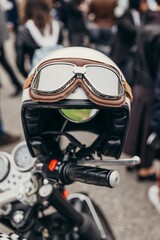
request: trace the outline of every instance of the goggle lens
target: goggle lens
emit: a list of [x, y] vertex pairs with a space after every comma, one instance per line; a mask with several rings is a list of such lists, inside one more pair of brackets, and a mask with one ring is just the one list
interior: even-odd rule
[[86, 66], [86, 73], [85, 75], [94, 89], [98, 91], [100, 94], [110, 96], [117, 96], [123, 94], [123, 89], [122, 84], [119, 78], [116, 74], [116, 73], [109, 69], [104, 67], [96, 66]]
[[49, 65], [45, 67], [42, 68], [39, 72], [33, 84], [33, 87], [37, 90], [44, 92], [47, 92], [56, 91], [64, 86], [68, 83], [68, 80], [72, 79], [74, 76], [73, 69], [73, 65], [55, 64], [53, 65]]

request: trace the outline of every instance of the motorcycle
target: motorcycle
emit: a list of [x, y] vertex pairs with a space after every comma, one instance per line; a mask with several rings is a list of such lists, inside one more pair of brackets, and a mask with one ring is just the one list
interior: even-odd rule
[[0, 234], [0, 240], [4, 239], [49, 240], [107, 240], [115, 240], [112, 230], [101, 211], [98, 205], [93, 202], [87, 194], [79, 193], [68, 194], [65, 185], [71, 184], [76, 181], [82, 182], [87, 184], [91, 184], [113, 188], [118, 186], [120, 179], [118, 171], [98, 167], [96, 166], [139, 164], [139, 157], [134, 157], [130, 159], [109, 160], [81, 159], [81, 161], [74, 159], [72, 149], [68, 149], [63, 155], [63, 162], [56, 158], [45, 161], [31, 157], [26, 142], [20, 142], [13, 150], [11, 154], [4, 152], [0, 152], [0, 222], [11, 230], [10, 236], [3, 233]]

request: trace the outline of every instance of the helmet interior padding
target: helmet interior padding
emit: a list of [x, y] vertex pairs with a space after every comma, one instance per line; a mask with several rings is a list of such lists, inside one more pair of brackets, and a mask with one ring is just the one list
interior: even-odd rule
[[[46, 137], [43, 133], [48, 132], [54, 132], [61, 137], [61, 131], [63, 127], [65, 120], [67, 123], [63, 132], [83, 131], [94, 133], [99, 136], [103, 135], [103, 140], [101, 138], [96, 146], [95, 150], [100, 154], [113, 157], [118, 158], [120, 157], [126, 135], [128, 124], [128, 109], [125, 105], [120, 108], [105, 108], [100, 109], [96, 116], [88, 122], [78, 123], [74, 123], [66, 120], [60, 113], [58, 109], [50, 103], [50, 106], [43, 103], [34, 103], [34, 108], [29, 106], [30, 104], [24, 103], [22, 111], [22, 121], [25, 135], [31, 155], [34, 157], [38, 157], [40, 155], [54, 154], [55, 149], [53, 149], [54, 143], [57, 136], [53, 137], [52, 135]], [[38, 142], [38, 146], [36, 146], [36, 142]], [[91, 151], [90, 154], [94, 154]]]

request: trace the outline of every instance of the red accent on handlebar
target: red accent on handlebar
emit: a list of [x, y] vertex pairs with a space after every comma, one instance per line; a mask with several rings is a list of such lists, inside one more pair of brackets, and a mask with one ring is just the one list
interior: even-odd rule
[[66, 190], [64, 190], [63, 193], [62, 193], [64, 198], [67, 198], [69, 196], [69, 192]]
[[55, 168], [58, 162], [58, 160], [54, 159], [52, 160], [51, 160], [48, 166], [48, 168], [50, 171], [54, 171]]

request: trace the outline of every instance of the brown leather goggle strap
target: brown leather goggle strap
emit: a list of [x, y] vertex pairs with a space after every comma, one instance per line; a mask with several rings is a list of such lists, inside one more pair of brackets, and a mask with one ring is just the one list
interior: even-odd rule
[[23, 87], [23, 89], [26, 89], [30, 87], [34, 76], [34, 72], [33, 74], [29, 75], [25, 81]]
[[130, 86], [125, 79], [123, 79], [123, 83], [125, 92], [127, 96], [128, 96], [131, 101], [133, 101], [133, 97], [132, 90]]
[[109, 100], [109, 99], [107, 100], [103, 98], [97, 96], [91, 91], [90, 90], [87, 86], [85, 86], [81, 80], [82, 79], [76, 79], [67, 89], [60, 93], [52, 95], [47, 95], [49, 96], [37, 94], [31, 89], [30, 90], [30, 94], [31, 98], [35, 101], [48, 102], [57, 102], [65, 99], [77, 88], [75, 87], [81, 86], [84, 91], [87, 95], [90, 100], [96, 104], [104, 106], [116, 106], [114, 107], [122, 106], [125, 102], [125, 96], [123, 96], [119, 99]]

